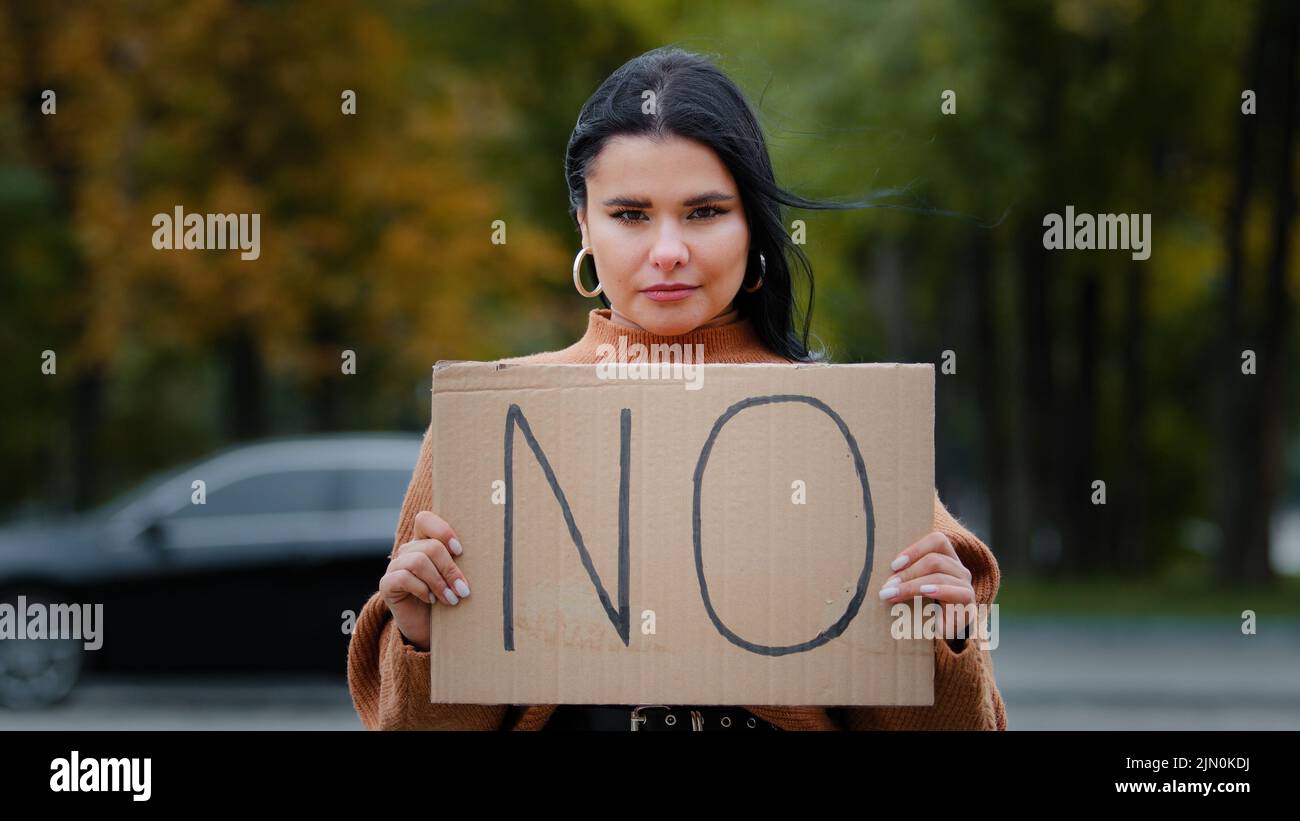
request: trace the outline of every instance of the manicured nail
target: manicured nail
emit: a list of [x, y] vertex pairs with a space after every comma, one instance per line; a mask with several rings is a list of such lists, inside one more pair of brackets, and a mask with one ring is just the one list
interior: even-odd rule
[[885, 583], [886, 587], [894, 586], [898, 585], [901, 581], [901, 577], [895, 576]]
[[455, 586], [456, 590], [462, 598], [470, 596], [470, 590], [466, 582], [462, 579], [456, 579], [454, 587]]
[[890, 566], [892, 570], [897, 571], [902, 569], [908, 564], [910, 560], [908, 555], [905, 553], [899, 555], [891, 564]]
[[458, 556], [462, 554], [462, 548], [457, 538], [454, 537], [449, 541], [448, 546], [453, 554], [454, 555]]
[[920, 585], [920, 592], [928, 594], [929, 593], [933, 593], [937, 591], [937, 585], [931, 584]]
[[445, 590], [444, 596], [448, 604], [452, 605], [456, 605], [459, 600], [454, 592], [449, 588]]
[[887, 600], [897, 595], [900, 590], [896, 587], [886, 587], [880, 590], [879, 596], [883, 600]]

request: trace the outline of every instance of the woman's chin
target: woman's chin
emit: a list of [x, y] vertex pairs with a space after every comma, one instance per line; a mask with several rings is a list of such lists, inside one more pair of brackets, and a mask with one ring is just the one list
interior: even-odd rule
[[694, 330], [706, 320], [699, 316], [699, 311], [668, 307], [661, 304], [647, 311], [639, 311], [639, 316], [629, 317], [637, 324], [652, 334], [663, 336], [678, 336], [686, 334]]

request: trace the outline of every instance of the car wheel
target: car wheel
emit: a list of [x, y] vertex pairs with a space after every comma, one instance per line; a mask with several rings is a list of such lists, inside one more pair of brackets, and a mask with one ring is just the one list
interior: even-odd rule
[[[86, 654], [80, 639], [0, 639], [0, 706], [16, 709], [28, 709], [52, 705], [66, 698], [73, 688], [80, 674]], [[34, 596], [26, 594], [27, 602], [49, 603], [58, 600], [47, 595]], [[16, 607], [17, 595], [0, 595], [0, 600]], [[16, 614], [16, 618], [23, 618], [23, 614]]]

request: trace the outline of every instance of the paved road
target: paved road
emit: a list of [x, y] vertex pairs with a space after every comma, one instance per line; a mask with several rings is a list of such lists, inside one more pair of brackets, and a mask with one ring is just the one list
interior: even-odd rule
[[[1258, 635], [1242, 636], [1237, 621], [1200, 622], [1013, 621], [1003, 617], [994, 662], [1011, 729], [1300, 729], [1300, 621], [1261, 625]], [[82, 683], [67, 702], [48, 710], [19, 713], [0, 710], [0, 729], [361, 729], [342, 678], [228, 679], [145, 681], [100, 676]]]
[[0, 729], [168, 730], [177, 729], [221, 730], [333, 730], [362, 729], [342, 678], [225, 678], [145, 680], [100, 675], [79, 685], [65, 702], [44, 710], [16, 712], [0, 709]]
[[1003, 618], [999, 646], [993, 653], [996, 673], [1007, 706], [1010, 729], [1300, 729], [1300, 621], [1262, 623], [1255, 635], [1242, 635], [1238, 620], [1204, 621], [1061, 620], [1009, 622]]

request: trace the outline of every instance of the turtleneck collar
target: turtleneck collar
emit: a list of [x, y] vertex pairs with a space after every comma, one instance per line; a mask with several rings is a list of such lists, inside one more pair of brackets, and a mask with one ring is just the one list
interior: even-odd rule
[[768, 349], [762, 342], [750, 321], [742, 317], [725, 324], [695, 330], [678, 336], [666, 336], [616, 324], [611, 318], [609, 309], [590, 310], [587, 328], [583, 336], [567, 348], [497, 361], [512, 364], [593, 364], [609, 361], [609, 345], [616, 351], [629, 351], [633, 345], [701, 345], [697, 350], [703, 354], [703, 362], [719, 364], [768, 363], [786, 364], [790, 361]]
[[588, 327], [582, 338], [564, 350], [521, 358], [525, 361], [536, 362], [594, 363], [604, 360], [601, 345], [610, 345], [616, 350], [626, 350], [637, 344], [648, 346], [655, 344], [701, 345], [705, 362], [722, 363], [786, 363], [785, 359], [765, 347], [748, 319], [740, 317], [726, 324], [696, 329], [685, 334], [673, 336], [660, 335], [642, 329], [630, 328], [617, 324], [611, 318], [609, 309], [592, 309], [589, 314]]
[[[740, 317], [740, 311], [734, 307], [729, 310], [703, 324], [698, 328], [712, 327], [724, 325], [737, 321]], [[614, 324], [624, 327], [637, 329], [641, 327], [613, 309], [604, 309]]]

